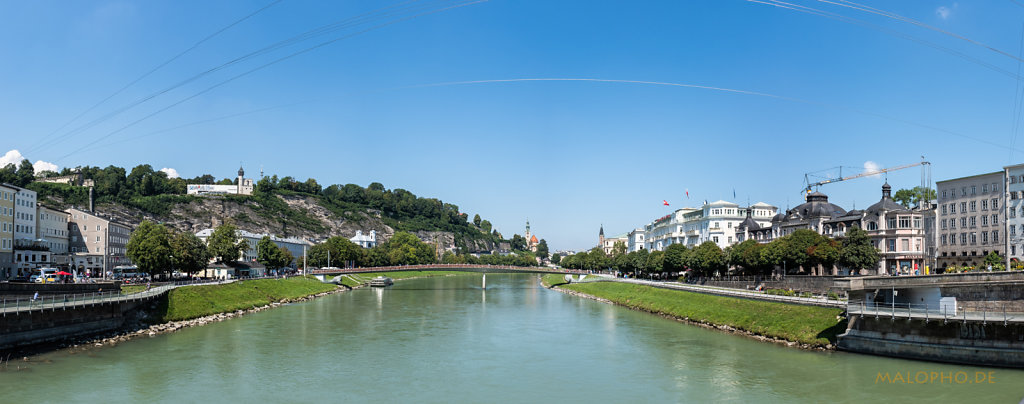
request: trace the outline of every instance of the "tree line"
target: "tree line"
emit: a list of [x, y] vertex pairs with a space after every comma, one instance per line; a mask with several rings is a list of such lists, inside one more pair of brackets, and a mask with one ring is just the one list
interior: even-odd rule
[[834, 266], [856, 269], [869, 269], [877, 267], [880, 256], [866, 232], [854, 226], [848, 230], [845, 237], [833, 239], [804, 228], [765, 244], [749, 239], [721, 250], [716, 243], [708, 241], [691, 248], [681, 244], [672, 244], [663, 251], [640, 250], [627, 253], [624, 243], [616, 243], [611, 253], [607, 254], [599, 247], [562, 258], [559, 263], [566, 268], [589, 270], [611, 270], [645, 276], [665, 272], [678, 272], [691, 271], [695, 276], [736, 275], [771, 275], [776, 268], [784, 268], [790, 273], [809, 272], [811, 268], [830, 269]]

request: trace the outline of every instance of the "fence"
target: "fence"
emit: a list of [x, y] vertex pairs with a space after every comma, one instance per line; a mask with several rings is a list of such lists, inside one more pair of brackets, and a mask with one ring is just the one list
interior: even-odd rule
[[212, 284], [229, 283], [235, 281], [209, 280], [186, 280], [165, 283], [140, 292], [129, 294], [121, 294], [120, 290], [100, 292], [61, 294], [50, 294], [35, 298], [21, 297], [13, 299], [5, 298], [0, 298], [0, 313], [5, 317], [9, 314], [17, 314], [26, 312], [52, 310], [50, 311], [72, 309], [103, 304], [145, 300], [162, 294], [171, 289], [184, 286], [203, 284]]
[[1005, 325], [1012, 323], [1024, 323], [1024, 313], [1007, 311], [1005, 305], [1001, 311], [983, 310], [979, 311], [959, 310], [955, 307], [947, 306], [936, 307], [923, 304], [894, 303], [884, 304], [878, 304], [872, 301], [857, 300], [849, 302], [847, 306], [847, 313], [878, 318], [888, 317], [894, 320], [898, 318], [910, 320], [915, 319], [927, 321], [941, 320], [945, 323], [950, 321], [973, 322], [980, 322], [984, 324], [991, 322], [1001, 322]]

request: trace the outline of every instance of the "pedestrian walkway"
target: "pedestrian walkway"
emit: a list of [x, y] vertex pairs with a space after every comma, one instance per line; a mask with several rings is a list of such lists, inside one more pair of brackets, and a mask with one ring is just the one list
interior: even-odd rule
[[781, 302], [795, 304], [842, 308], [846, 308], [846, 300], [829, 299], [825, 297], [807, 297], [772, 295], [761, 292], [700, 285], [695, 285], [678, 282], [666, 281], [657, 281], [590, 275], [584, 279], [581, 283], [592, 282], [609, 281], [636, 284], [668, 289], [688, 291], [692, 292], [750, 299]]
[[172, 289], [185, 286], [219, 284], [231, 283], [237, 280], [194, 281], [184, 281], [158, 286], [137, 293], [122, 295], [119, 290], [115, 291], [86, 293], [58, 294], [44, 295], [34, 299], [22, 297], [14, 299], [0, 298], [0, 315], [4, 316], [39, 311], [52, 310], [65, 310], [98, 305], [132, 301], [138, 301], [150, 299], [161, 295]]

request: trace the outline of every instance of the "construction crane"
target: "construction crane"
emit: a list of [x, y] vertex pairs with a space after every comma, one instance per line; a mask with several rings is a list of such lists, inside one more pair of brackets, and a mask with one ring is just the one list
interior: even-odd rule
[[921, 181], [921, 188], [926, 189], [930, 188], [931, 178], [931, 163], [925, 160], [923, 155], [922, 160], [919, 162], [892, 167], [869, 171], [862, 172], [858, 174], [842, 177], [842, 167], [837, 167], [828, 170], [839, 169], [839, 177], [835, 178], [830, 178], [812, 183], [810, 181], [810, 177], [814, 173], [805, 173], [805, 186], [801, 193], [809, 193], [813, 190], [822, 185], [880, 174], [918, 166], [922, 166]]

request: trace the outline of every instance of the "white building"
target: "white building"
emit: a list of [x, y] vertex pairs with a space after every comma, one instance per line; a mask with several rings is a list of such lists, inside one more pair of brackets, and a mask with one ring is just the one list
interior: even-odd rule
[[15, 227], [14, 238], [16, 248], [21, 245], [30, 245], [36, 240], [37, 236], [36, 226], [37, 196], [36, 192], [28, 189], [17, 187], [9, 186], [18, 190], [15, 194], [15, 217], [14, 221]]
[[375, 230], [370, 231], [369, 235], [364, 235], [361, 230], [357, 230], [356, 235], [348, 240], [364, 248], [373, 248], [377, 246], [377, 242]]
[[69, 240], [69, 222], [70, 214], [66, 212], [44, 206], [45, 205], [38, 205], [37, 218], [38, 240], [37, 242], [48, 248], [51, 254], [50, 260], [53, 265], [64, 266], [68, 264]]
[[[258, 257], [258, 243], [263, 237], [268, 236], [279, 247], [283, 247], [289, 251], [295, 259], [295, 263], [301, 261], [306, 248], [314, 246], [313, 244], [306, 240], [290, 237], [284, 238], [273, 235], [252, 233], [244, 230], [237, 230], [236, 235], [239, 240], [245, 240], [248, 247], [243, 252], [239, 260], [250, 262], [256, 262]], [[196, 233], [197, 237], [206, 242], [213, 232], [213, 229], [205, 229]]]
[[744, 232], [738, 230], [750, 211], [751, 220], [762, 226], [770, 226], [772, 217], [777, 213], [777, 207], [761, 202], [756, 203], [748, 207], [741, 207], [737, 204], [722, 200], [706, 203], [699, 208], [682, 208], [645, 226], [647, 249], [654, 251], [663, 251], [671, 244], [684, 244], [691, 248], [708, 241], [716, 243], [721, 249], [742, 241]]
[[627, 252], [632, 252], [641, 250], [646, 249], [645, 242], [645, 232], [644, 228], [638, 228], [628, 233], [627, 238]]
[[195, 184], [187, 184], [187, 194], [194, 195], [207, 195], [228, 194], [251, 195], [254, 189], [253, 179], [244, 178], [244, 170], [240, 167], [236, 180], [236, 184], [232, 185]]
[[1005, 209], [1006, 224], [1005, 251], [1008, 252], [1008, 260], [1024, 261], [1024, 164], [1018, 164], [1004, 167], [1004, 188], [1007, 192], [1004, 205]]

